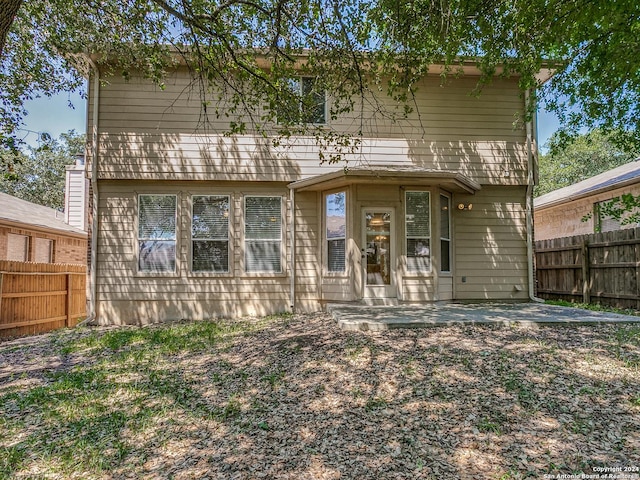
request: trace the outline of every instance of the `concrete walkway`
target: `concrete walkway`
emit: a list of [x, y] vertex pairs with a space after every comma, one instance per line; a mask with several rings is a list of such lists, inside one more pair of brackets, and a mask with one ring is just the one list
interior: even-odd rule
[[459, 324], [498, 324], [509, 325], [513, 324], [534, 325], [575, 325], [617, 323], [640, 323], [640, 317], [602, 312], [596, 312], [582, 309], [534, 303], [505, 304], [501, 303], [436, 303], [421, 305], [377, 306], [334, 304], [327, 305], [327, 310], [336, 320], [341, 328], [348, 330], [384, 330], [398, 328], [415, 328]]

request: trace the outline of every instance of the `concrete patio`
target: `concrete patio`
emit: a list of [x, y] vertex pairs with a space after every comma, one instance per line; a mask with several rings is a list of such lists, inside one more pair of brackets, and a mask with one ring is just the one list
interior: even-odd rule
[[640, 323], [640, 317], [604, 312], [598, 312], [576, 308], [534, 303], [432, 303], [434, 304], [414, 305], [379, 306], [344, 304], [327, 304], [327, 310], [343, 330], [370, 330], [375, 331], [402, 328], [419, 328], [459, 324], [495, 324], [510, 325], [514, 324], [527, 325], [575, 325], [617, 323]]

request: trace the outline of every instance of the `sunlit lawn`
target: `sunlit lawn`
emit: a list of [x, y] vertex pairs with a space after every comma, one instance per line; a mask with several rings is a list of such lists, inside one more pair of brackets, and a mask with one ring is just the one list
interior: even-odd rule
[[342, 332], [328, 316], [276, 316], [238, 321], [198, 322], [149, 327], [78, 329], [0, 343], [0, 478], [395, 478], [537, 478], [544, 473], [593, 473], [595, 467], [640, 466], [640, 325], [544, 328], [468, 326], [376, 333]]

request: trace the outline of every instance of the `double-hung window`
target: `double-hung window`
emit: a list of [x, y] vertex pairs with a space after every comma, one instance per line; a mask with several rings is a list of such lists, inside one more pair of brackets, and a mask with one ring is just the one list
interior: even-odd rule
[[345, 191], [326, 195], [325, 212], [326, 235], [327, 247], [327, 270], [330, 272], [345, 272], [346, 236], [346, 195]]
[[245, 272], [269, 272], [278, 273], [282, 272], [282, 197], [276, 196], [245, 196], [245, 205], [244, 217], [245, 229], [244, 233], [245, 247]]
[[143, 272], [176, 272], [176, 227], [177, 199], [176, 195], [139, 195], [138, 214], [138, 271]]
[[440, 271], [445, 272], [451, 272], [451, 224], [450, 220], [451, 210], [451, 201], [449, 197], [444, 195], [440, 195], [440, 245], [441, 249], [440, 256]]
[[430, 268], [431, 248], [430, 239], [430, 193], [422, 191], [407, 191], [405, 194], [405, 224], [406, 240], [407, 270], [413, 272], [428, 271]]
[[278, 115], [278, 119], [279, 123], [290, 124], [307, 123], [316, 124], [326, 124], [326, 97], [325, 92], [318, 83], [316, 78], [312, 77], [299, 77], [289, 80], [287, 86], [289, 92], [297, 101], [287, 107], [286, 105], [279, 106]]
[[192, 196], [192, 272], [211, 272], [224, 273], [229, 272], [229, 230], [230, 200], [229, 196]]

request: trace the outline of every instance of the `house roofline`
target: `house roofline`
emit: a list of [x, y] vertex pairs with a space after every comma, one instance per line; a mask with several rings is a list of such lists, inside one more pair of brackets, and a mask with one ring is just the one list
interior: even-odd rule
[[[478, 61], [468, 58], [457, 58], [451, 65], [445, 66], [444, 62], [435, 62], [431, 64], [425, 76], [440, 76], [448, 70], [450, 70], [454, 73], [461, 72], [465, 75], [472, 76], [481, 76], [483, 73], [478, 66]], [[89, 69], [84, 66], [88, 59], [98, 65], [106, 63], [101, 61], [104, 55], [100, 53], [80, 52], [80, 53], [69, 55], [69, 58], [84, 77], [89, 78]], [[534, 77], [542, 84], [549, 80], [555, 73], [557, 69], [549, 66], [550, 62], [544, 62], [539, 71]], [[169, 52], [173, 59], [177, 60], [176, 65], [185, 66], [187, 63], [185, 59], [185, 55], [189, 55], [187, 51], [181, 50], [174, 46], [169, 46]], [[265, 49], [253, 49], [257, 52], [256, 60], [259, 67], [266, 69], [271, 68], [271, 61]], [[294, 55], [297, 60], [294, 69], [302, 69], [307, 59], [310, 55], [309, 50], [305, 50]], [[504, 66], [500, 65], [495, 69], [494, 78], [504, 73]], [[366, 52], [363, 52], [364, 56], [363, 61], [366, 61]], [[513, 77], [519, 77], [519, 74], [514, 72]]]
[[[585, 189], [570, 195], [546, 202], [538, 203], [534, 202], [535, 210], [539, 211], [554, 207], [591, 196], [611, 191], [631, 185], [640, 183], [640, 176], [636, 176], [622, 181], [601, 186], [596, 188], [590, 189], [586, 186]], [[640, 159], [636, 159], [635, 161], [640, 161]], [[572, 186], [564, 187], [565, 188], [569, 188]], [[543, 198], [543, 196], [538, 198]]]
[[88, 235], [87, 232], [71, 230], [35, 224], [8, 219], [0, 216], [0, 224], [25, 230], [29, 230], [56, 235], [70, 236], [82, 239], [86, 239]]
[[420, 183], [434, 184], [456, 192], [473, 194], [481, 189], [481, 185], [472, 179], [457, 172], [440, 170], [406, 169], [395, 167], [376, 166], [371, 168], [362, 168], [342, 169], [293, 182], [288, 185], [290, 189], [300, 191], [324, 190], [359, 183], [375, 183], [383, 181], [387, 184], [391, 183], [413, 185]]

